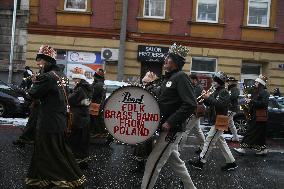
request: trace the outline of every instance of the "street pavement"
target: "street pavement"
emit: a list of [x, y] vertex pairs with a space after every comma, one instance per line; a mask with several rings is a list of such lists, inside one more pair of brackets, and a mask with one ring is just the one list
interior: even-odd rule
[[[188, 169], [193, 181], [198, 189], [284, 189], [284, 139], [270, 139], [267, 141], [270, 152], [266, 157], [256, 157], [253, 151], [244, 156], [239, 156], [233, 152], [239, 167], [235, 171], [225, 172], [220, 170], [221, 166], [225, 164], [225, 161], [221, 154], [220, 150], [216, 148], [213, 149], [212, 154], [202, 171], [196, 170], [190, 165], [186, 163]], [[141, 184], [143, 173], [139, 173], [132, 171], [136, 168], [136, 163], [132, 155], [133, 147], [116, 143], [111, 143], [110, 145], [102, 144], [95, 144], [91, 145], [91, 153], [92, 159], [89, 164], [89, 168], [83, 172], [88, 180], [86, 189], [139, 189]], [[22, 132], [20, 127], [5, 125], [0, 125], [0, 189], [22, 189], [24, 180], [30, 162], [33, 146], [31, 145], [26, 145], [25, 148], [19, 148], [12, 145], [12, 141], [18, 137]], [[182, 189], [181, 182], [171, 169], [167, 163], [162, 170], [154, 188], [157, 189]], [[191, 136], [181, 152], [181, 158], [186, 161], [197, 157], [194, 152], [197, 146], [195, 137]], [[230, 147], [238, 147], [237, 143], [228, 142]]]

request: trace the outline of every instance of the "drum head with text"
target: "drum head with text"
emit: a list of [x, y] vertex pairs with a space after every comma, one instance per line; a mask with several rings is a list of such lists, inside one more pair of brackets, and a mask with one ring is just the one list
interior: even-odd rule
[[104, 107], [104, 119], [105, 125], [111, 135], [116, 139], [124, 143], [131, 144], [137, 144], [145, 141], [153, 136], [159, 125], [160, 119], [160, 110], [157, 102], [155, 98], [151, 93], [140, 87], [136, 86], [126, 86], [115, 90], [107, 100]]

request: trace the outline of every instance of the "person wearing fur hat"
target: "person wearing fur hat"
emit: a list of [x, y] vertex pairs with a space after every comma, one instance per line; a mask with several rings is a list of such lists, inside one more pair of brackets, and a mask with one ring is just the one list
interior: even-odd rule
[[37, 121], [37, 126], [34, 149], [29, 169], [25, 180], [26, 188], [44, 188], [42, 187], [50, 188], [54, 186], [58, 187], [83, 188], [86, 180], [85, 176], [84, 176], [74, 158], [71, 150], [65, 141], [65, 133], [67, 126], [67, 104], [66, 87], [67, 79], [56, 63], [56, 51], [51, 47], [47, 45], [42, 45], [39, 50], [36, 57], [37, 65], [41, 68], [42, 72], [36, 79], [28, 93], [33, 99], [38, 99], [40, 102]]
[[227, 86], [230, 96], [229, 113], [229, 128], [232, 134], [232, 138], [231, 140], [235, 142], [239, 142], [239, 135], [238, 137], [236, 126], [235, 126], [233, 118], [236, 114], [238, 110], [238, 101], [240, 93], [240, 91], [237, 85], [237, 81], [239, 81], [233, 77], [228, 77], [227, 80], [228, 86]]
[[105, 137], [106, 136], [108, 132], [107, 132], [104, 124], [103, 117], [100, 110], [102, 109], [105, 100], [106, 94], [106, 90], [104, 82], [105, 81], [104, 74], [104, 70], [102, 69], [97, 69], [97, 70], [93, 76], [94, 79], [92, 85], [93, 90], [92, 103], [94, 103], [98, 104], [98, 113], [96, 114], [91, 114], [91, 138]]
[[213, 77], [212, 85], [214, 86], [215, 90], [212, 94], [204, 91], [204, 95], [202, 96], [204, 100], [204, 104], [210, 108], [214, 110], [215, 115], [214, 119], [216, 120], [214, 126], [212, 126], [207, 136], [201, 153], [196, 161], [189, 160], [189, 164], [190, 164], [195, 168], [201, 170], [206, 162], [206, 160], [209, 156], [214, 145], [216, 144], [220, 149], [222, 153], [225, 158], [226, 162], [225, 166], [222, 166], [221, 169], [223, 171], [228, 171], [236, 169], [238, 167], [232, 154], [225, 140], [222, 135], [223, 131], [216, 126], [218, 126], [217, 121], [217, 117], [227, 116], [228, 112], [228, 108], [230, 101], [230, 97], [229, 93], [225, 87], [225, 83], [227, 78], [226, 74], [223, 72], [217, 72]]
[[170, 47], [168, 55], [166, 56], [164, 66], [165, 74], [159, 88], [156, 92], [157, 100], [160, 108], [161, 116], [162, 114], [161, 120], [160, 133], [154, 146], [147, 160], [141, 187], [143, 189], [149, 189], [153, 188], [161, 170], [164, 165], [169, 162], [176, 175], [180, 178], [185, 189], [194, 189], [196, 188], [193, 183], [184, 162], [179, 158], [178, 146], [185, 128], [185, 122], [191, 114], [195, 113], [196, 105], [196, 100], [194, 94], [193, 88], [187, 75], [182, 70], [185, 63], [185, 58], [189, 52], [189, 48], [175, 44]]
[[246, 100], [250, 108], [249, 110], [250, 116], [250, 120], [248, 120], [248, 129], [240, 144], [240, 148], [234, 148], [234, 149], [238, 154], [243, 155], [247, 152], [246, 151], [245, 149], [252, 149], [256, 150], [256, 155], [262, 156], [267, 154], [266, 143], [266, 131], [268, 115], [267, 108], [268, 110], [269, 94], [266, 90], [267, 77], [262, 75], [260, 75], [255, 81], [255, 82], [252, 94], [251, 93], [251, 98], [247, 99]]
[[93, 91], [91, 85], [86, 81], [86, 77], [84, 74], [84, 70], [77, 67], [72, 70], [73, 74], [71, 76], [75, 84], [75, 86], [72, 94], [70, 94], [68, 98], [70, 107], [73, 114], [72, 125], [72, 129], [71, 134], [69, 138], [69, 143], [76, 160], [79, 165], [81, 169], [85, 169], [88, 167], [87, 160], [88, 162], [89, 151], [90, 135], [89, 124], [90, 120], [89, 111], [89, 104], [90, 106]]

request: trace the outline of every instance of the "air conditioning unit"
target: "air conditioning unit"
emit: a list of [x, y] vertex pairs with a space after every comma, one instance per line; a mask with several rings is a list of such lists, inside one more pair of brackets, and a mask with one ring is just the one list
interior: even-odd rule
[[102, 48], [101, 53], [101, 59], [107, 61], [117, 61], [118, 59], [118, 49], [108, 48]]

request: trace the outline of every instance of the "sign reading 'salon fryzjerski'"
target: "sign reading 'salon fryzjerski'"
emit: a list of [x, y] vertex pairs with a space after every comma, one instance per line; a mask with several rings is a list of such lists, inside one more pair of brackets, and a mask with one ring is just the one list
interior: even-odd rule
[[139, 61], [154, 62], [163, 62], [165, 57], [165, 54], [167, 54], [169, 49], [168, 47], [150, 46], [138, 45], [138, 51], [137, 58]]
[[152, 94], [140, 87], [136, 86], [127, 86], [118, 89], [108, 98], [106, 103], [104, 107], [104, 120], [106, 127], [111, 135], [116, 139], [124, 143], [131, 144], [137, 144], [145, 141], [153, 136], [159, 125], [160, 119], [160, 112], [158, 104], [156, 100]]

